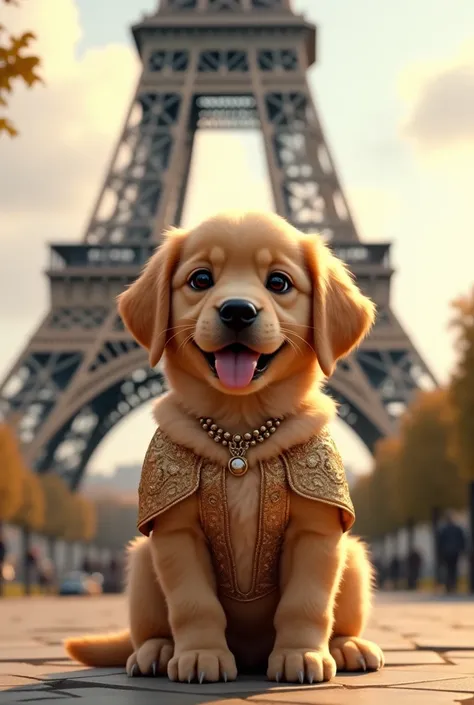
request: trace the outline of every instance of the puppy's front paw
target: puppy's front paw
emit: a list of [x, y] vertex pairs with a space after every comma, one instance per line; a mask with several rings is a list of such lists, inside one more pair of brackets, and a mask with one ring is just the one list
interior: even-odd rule
[[334, 677], [336, 673], [336, 664], [333, 658], [327, 649], [321, 649], [315, 650], [302, 648], [300, 649], [275, 649], [271, 654], [269, 658], [267, 677], [271, 680], [278, 682], [284, 680], [288, 682], [311, 683], [327, 681]]
[[175, 654], [168, 664], [168, 676], [170, 680], [190, 683], [194, 680], [198, 680], [200, 684], [205, 681], [210, 682], [216, 682], [222, 680], [226, 682], [235, 680], [237, 676], [237, 670], [235, 660], [233, 655], [228, 649], [204, 649], [202, 650], [185, 650]]
[[148, 640], [141, 645], [138, 650], [136, 656], [136, 661], [141, 674], [151, 676], [166, 675], [168, 664], [173, 655], [174, 646], [172, 640], [161, 638], [154, 638]]
[[133, 652], [128, 658], [126, 664], [126, 672], [128, 677], [135, 677], [141, 675], [137, 662], [137, 652]]
[[333, 638], [330, 643], [330, 651], [336, 662], [338, 671], [355, 671], [378, 670], [384, 666], [384, 656], [382, 651], [378, 645], [373, 642], [357, 637], [348, 637], [342, 636]]

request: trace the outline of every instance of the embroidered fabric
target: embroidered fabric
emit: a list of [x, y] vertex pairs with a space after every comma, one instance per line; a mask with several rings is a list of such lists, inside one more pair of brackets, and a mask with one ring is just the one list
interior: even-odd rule
[[295, 446], [279, 456], [259, 463], [261, 481], [258, 528], [250, 590], [244, 593], [239, 587], [230, 534], [226, 487], [226, 468], [198, 456], [190, 450], [172, 441], [158, 428], [145, 456], [139, 488], [138, 530], [149, 536], [152, 520], [197, 491], [199, 498], [201, 524], [209, 545], [217, 580], [219, 594], [240, 601], [249, 601], [261, 598], [277, 589], [280, 554], [289, 515], [290, 490], [306, 498], [323, 502], [340, 508], [343, 527], [346, 532], [354, 523], [355, 515], [341, 457], [327, 429], [305, 443]]

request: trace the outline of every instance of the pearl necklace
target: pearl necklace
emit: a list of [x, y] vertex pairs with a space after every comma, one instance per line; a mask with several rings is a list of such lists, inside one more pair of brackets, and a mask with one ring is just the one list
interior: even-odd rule
[[203, 429], [215, 443], [220, 443], [229, 449], [230, 457], [227, 465], [229, 472], [235, 476], [242, 476], [248, 471], [248, 462], [245, 456], [248, 449], [257, 445], [257, 443], [262, 443], [274, 433], [283, 421], [283, 417], [269, 419], [260, 427], [244, 434], [232, 434], [224, 430], [214, 423], [213, 419], [201, 417], [199, 421]]

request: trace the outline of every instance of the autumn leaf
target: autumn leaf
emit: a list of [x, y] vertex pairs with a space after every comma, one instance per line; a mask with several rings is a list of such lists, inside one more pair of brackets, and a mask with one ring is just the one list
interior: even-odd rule
[[19, 509], [23, 501], [23, 462], [18, 442], [13, 430], [6, 423], [0, 423], [0, 523], [11, 519]]
[[39, 477], [36, 473], [25, 466], [23, 470], [23, 499], [22, 504], [17, 513], [10, 520], [12, 524], [15, 524], [31, 531], [37, 531], [42, 529], [45, 521], [45, 498], [41, 482]]
[[434, 507], [442, 509], [460, 509], [466, 505], [466, 481], [462, 478], [459, 466], [453, 458], [450, 449], [452, 435], [455, 431], [449, 390], [440, 388], [429, 392], [421, 392], [414, 398], [401, 422], [401, 434], [402, 444], [400, 472], [400, 492], [404, 493], [406, 518], [412, 518], [418, 521], [428, 520]]
[[5, 132], [9, 133], [11, 137], [14, 137], [18, 135], [18, 132], [11, 122], [8, 119], [4, 118], [0, 118], [0, 133]]
[[452, 437], [452, 454], [461, 469], [463, 477], [469, 481], [474, 481], [474, 288], [470, 295], [459, 299], [453, 303], [454, 314], [452, 325], [458, 332], [457, 349], [459, 354], [456, 368], [453, 373], [450, 384], [450, 396], [452, 407], [454, 423], [454, 431]]
[[[15, 82], [21, 81], [29, 88], [43, 81], [38, 71], [40, 66], [40, 59], [36, 55], [26, 53], [29, 49], [31, 44], [37, 38], [33, 32], [27, 31], [18, 36], [8, 35], [4, 26], [0, 24], [0, 106], [7, 107], [6, 94], [11, 94]], [[0, 115], [0, 134], [5, 133], [14, 138], [19, 133], [14, 125], [7, 117]], [[7, 5], [18, 6], [17, 0], [0, 0]]]

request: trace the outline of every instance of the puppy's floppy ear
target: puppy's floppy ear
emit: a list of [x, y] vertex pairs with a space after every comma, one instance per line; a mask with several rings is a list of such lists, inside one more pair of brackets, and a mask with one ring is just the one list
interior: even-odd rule
[[137, 341], [149, 351], [150, 366], [154, 367], [159, 361], [162, 355], [166, 344], [170, 313], [171, 293], [171, 279], [175, 268], [178, 262], [182, 243], [187, 233], [182, 230], [175, 229], [165, 233], [162, 243], [147, 263], [139, 278], [124, 292], [118, 296], [118, 311], [126, 327]]
[[318, 236], [309, 236], [304, 239], [306, 259], [313, 283], [313, 343], [321, 369], [326, 376], [330, 376], [333, 372], [338, 359], [350, 353], [370, 330], [375, 318], [375, 304], [360, 292], [343, 262], [332, 254], [329, 249]]

